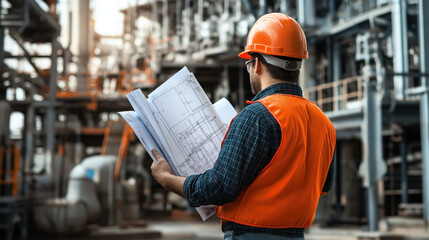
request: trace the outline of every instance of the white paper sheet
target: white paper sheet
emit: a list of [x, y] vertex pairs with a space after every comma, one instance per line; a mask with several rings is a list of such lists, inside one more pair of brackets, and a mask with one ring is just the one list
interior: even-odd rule
[[[174, 163], [176, 161], [175, 158], [182, 156], [179, 154], [176, 155], [172, 153], [175, 148], [170, 146], [172, 141], [170, 137], [163, 124], [159, 124], [159, 121], [155, 117], [151, 108], [146, 98], [140, 89], [131, 92], [127, 94], [127, 98], [143, 123], [152, 136], [156, 143], [157, 142], [159, 147], [157, 149], [170, 165], [176, 174], [178, 172]], [[145, 149], [149, 152], [151, 152], [151, 149]]]
[[[123, 112], [119, 112], [119, 113], [126, 121], [131, 127], [138, 138], [143, 145], [145, 149], [153, 149], [153, 148], [160, 149], [158, 145], [152, 136], [152, 135], [143, 123], [141, 119], [139, 118], [137, 113], [133, 111], [125, 111]], [[148, 152], [148, 153], [154, 161], [156, 161], [155, 157], [152, 154], [150, 150], [146, 152]]]
[[222, 121], [222, 122], [228, 126], [233, 118], [237, 115], [237, 113], [235, 109], [227, 99], [223, 98], [219, 100], [213, 105], [213, 106], [218, 115]]

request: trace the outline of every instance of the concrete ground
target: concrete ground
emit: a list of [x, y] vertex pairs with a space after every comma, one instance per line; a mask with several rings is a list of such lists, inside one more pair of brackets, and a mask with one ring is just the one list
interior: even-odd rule
[[[112, 239], [127, 240], [139, 240], [143, 239], [162, 240], [219, 240], [223, 239], [223, 234], [220, 227], [220, 220], [214, 217], [204, 222], [194, 213], [190, 214], [184, 211], [173, 211], [171, 215], [160, 214], [152, 213], [144, 220], [137, 223], [124, 223], [121, 228], [117, 226], [109, 227], [93, 227], [88, 233], [77, 236], [59, 237], [61, 236], [30, 236], [30, 239], [53, 239], [82, 240], [108, 240]], [[382, 232], [371, 233], [363, 231], [362, 227], [350, 226], [343, 226], [331, 228], [322, 228], [316, 223], [306, 232], [305, 236], [306, 240], [368, 240], [372, 239], [387, 240], [429, 240], [429, 232], [425, 231], [423, 225], [409, 220], [407, 224], [402, 224], [405, 221], [397, 219], [392, 222], [401, 223], [401, 227], [393, 227], [391, 222], [381, 226], [386, 231]]]
[[[380, 226], [381, 232], [366, 232], [362, 226], [342, 226], [326, 228], [314, 223], [311, 228], [306, 231], [305, 236], [305, 240], [371, 240], [369, 239], [397, 240], [401, 239], [408, 240], [429, 240], [429, 232], [425, 230], [422, 219], [406, 219], [397, 217], [387, 219], [381, 222]], [[162, 233], [162, 238], [157, 239], [187, 239], [204, 240], [223, 239], [223, 234], [221, 230], [220, 220], [214, 216], [205, 222], [201, 221], [200, 217], [196, 214], [190, 214], [183, 211], [173, 211], [172, 215], [168, 217], [158, 217], [152, 216], [148, 222], [147, 228], [156, 230]]]

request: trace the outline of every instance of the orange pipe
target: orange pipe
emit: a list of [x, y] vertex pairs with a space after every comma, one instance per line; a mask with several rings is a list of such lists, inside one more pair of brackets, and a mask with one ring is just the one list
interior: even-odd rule
[[103, 141], [103, 143], [101, 151], [101, 155], [105, 155], [107, 146], [107, 144], [109, 136], [112, 123], [110, 120], [107, 124], [107, 126], [105, 130]]
[[125, 159], [127, 152], [128, 141], [128, 137], [130, 133], [130, 127], [127, 125], [125, 125], [121, 141], [120, 151], [119, 149], [118, 158], [116, 164], [114, 176], [116, 182], [119, 182], [120, 178], [120, 169], [122, 164], [122, 160]]

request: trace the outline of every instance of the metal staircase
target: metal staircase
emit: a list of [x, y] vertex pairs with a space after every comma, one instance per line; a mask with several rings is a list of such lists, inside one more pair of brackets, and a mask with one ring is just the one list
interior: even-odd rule
[[5, 3], [10, 6], [2, 6], [2, 2], [0, 0], [0, 27], [20, 27], [24, 26], [28, 24], [29, 14], [29, 0], [10, 0], [5, 2]]

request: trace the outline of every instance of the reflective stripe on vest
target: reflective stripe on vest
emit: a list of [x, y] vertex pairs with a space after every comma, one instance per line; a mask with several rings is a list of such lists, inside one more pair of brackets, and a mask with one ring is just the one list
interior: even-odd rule
[[263, 104], [279, 123], [282, 133], [282, 138], [279, 148], [270, 162], [259, 174], [249, 186], [233, 201], [217, 208], [217, 216], [224, 221], [230, 221], [249, 226], [269, 228], [308, 228], [313, 221], [318, 203], [334, 152], [335, 144], [335, 130], [331, 122], [315, 104], [301, 97], [283, 94], [274, 94], [257, 101]]

